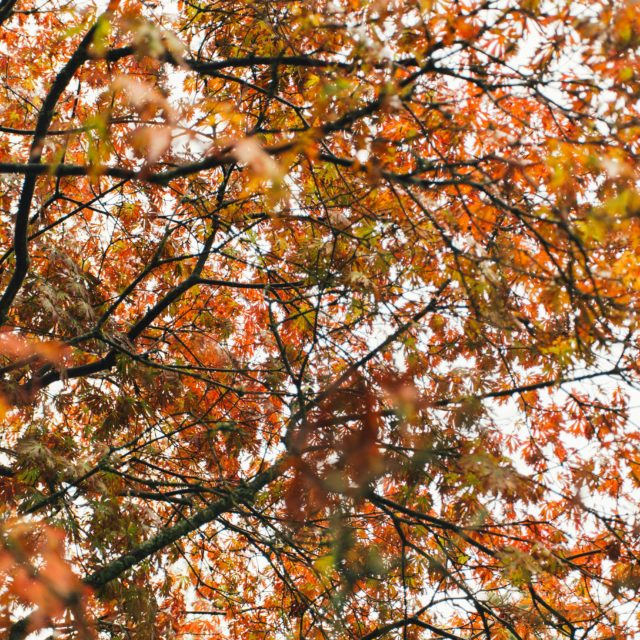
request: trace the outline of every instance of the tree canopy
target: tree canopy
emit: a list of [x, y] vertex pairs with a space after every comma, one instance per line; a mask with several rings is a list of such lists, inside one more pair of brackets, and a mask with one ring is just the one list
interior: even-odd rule
[[634, 410], [639, 380], [640, 204], [638, 155], [640, 134], [640, 10], [633, 0], [211, 0], [145, 1], [1, 0], [0, 13], [0, 634], [7, 638], [221, 639], [625, 640], [640, 637], [640, 430]]

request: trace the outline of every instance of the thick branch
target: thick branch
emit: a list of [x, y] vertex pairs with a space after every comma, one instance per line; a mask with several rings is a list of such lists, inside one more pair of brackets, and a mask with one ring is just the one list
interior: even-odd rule
[[[280, 476], [286, 469], [286, 462], [282, 458], [266, 470], [256, 476], [252, 481], [241, 486], [227, 496], [198, 511], [191, 516], [186, 516], [174, 526], [166, 528], [138, 547], [126, 553], [84, 578], [82, 582], [95, 589], [99, 589], [118, 577], [147, 558], [164, 549], [230, 510], [237, 504], [252, 501], [260, 490]], [[30, 615], [13, 624], [9, 633], [9, 640], [22, 640], [29, 634]]]
[[0, 3], [0, 25], [10, 18], [13, 12], [13, 8], [18, 0], [2, 0]]
[[[17, 208], [14, 236], [15, 268], [7, 287], [0, 300], [0, 325], [5, 324], [10, 307], [18, 292], [27, 273], [29, 264], [28, 249], [28, 231], [29, 215], [36, 185], [37, 173], [26, 174]], [[54, 115], [56, 105], [76, 72], [87, 59], [89, 50], [96, 28], [97, 22], [87, 33], [74, 53], [56, 77], [42, 105], [36, 125], [28, 160], [29, 165], [38, 165], [41, 160], [45, 138]]]

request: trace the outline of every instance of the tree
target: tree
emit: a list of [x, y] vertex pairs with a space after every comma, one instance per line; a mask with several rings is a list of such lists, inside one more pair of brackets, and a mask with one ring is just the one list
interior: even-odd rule
[[626, 639], [640, 637], [639, 429], [634, 419], [634, 391], [639, 382], [640, 204], [638, 177], [640, 12], [633, 0], [307, 0], [191, 0], [172, 3], [5, 0], [0, 3], [2, 81], [0, 87], [0, 391], [2, 415], [0, 629], [13, 640], [47, 628], [63, 638], [223, 638]]

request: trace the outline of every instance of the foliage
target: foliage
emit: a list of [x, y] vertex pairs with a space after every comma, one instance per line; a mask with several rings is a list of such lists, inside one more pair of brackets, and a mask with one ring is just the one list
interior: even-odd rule
[[194, 0], [159, 3], [134, 1], [8, 0], [0, 1], [0, 414], [0, 633], [14, 640], [46, 628], [61, 638], [412, 638], [461, 640], [626, 639], [640, 637], [640, 456], [632, 403], [639, 378], [640, 230], [639, 174], [640, 10], [633, 0]]

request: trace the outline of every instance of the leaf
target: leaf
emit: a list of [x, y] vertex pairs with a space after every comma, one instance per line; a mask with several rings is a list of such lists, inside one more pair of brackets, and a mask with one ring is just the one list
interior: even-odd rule
[[238, 161], [248, 166], [257, 177], [270, 180], [277, 182], [282, 178], [282, 174], [278, 165], [269, 154], [267, 154], [255, 138], [245, 138], [234, 145], [233, 150], [233, 154]]

